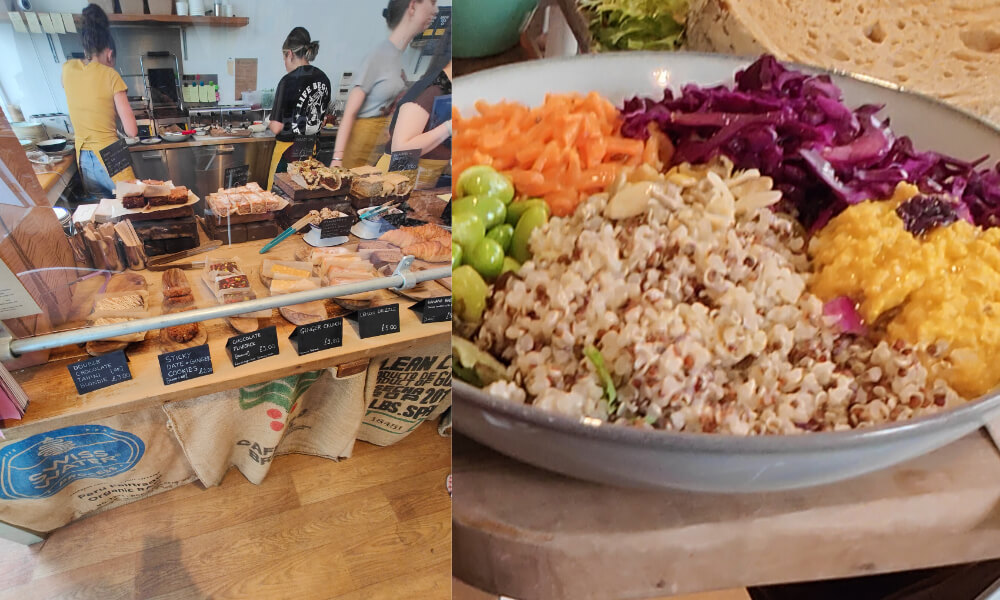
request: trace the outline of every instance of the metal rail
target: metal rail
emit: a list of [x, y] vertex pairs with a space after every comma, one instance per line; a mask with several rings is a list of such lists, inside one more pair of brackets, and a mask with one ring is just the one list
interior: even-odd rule
[[117, 324], [89, 327], [14, 340], [9, 337], [0, 337], [0, 360], [10, 360], [26, 353], [76, 344], [179, 325], [232, 316], [268, 309], [389, 288], [408, 289], [422, 282], [451, 276], [451, 267], [441, 267], [415, 272], [407, 270], [414, 257], [405, 257], [399, 264], [392, 276], [374, 279], [363, 282], [324, 287], [318, 289], [262, 298], [236, 303], [133, 320]]

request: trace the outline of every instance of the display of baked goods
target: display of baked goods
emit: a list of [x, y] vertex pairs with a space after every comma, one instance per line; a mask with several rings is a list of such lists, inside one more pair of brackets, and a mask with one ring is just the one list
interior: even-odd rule
[[[103, 325], [119, 323], [150, 316], [148, 301], [148, 286], [145, 277], [137, 273], [126, 272], [112, 275], [102, 293], [95, 296], [93, 309], [88, 319], [91, 325]], [[141, 342], [146, 338], [145, 331], [86, 343], [86, 349], [89, 354], [95, 356], [123, 349], [131, 342]]]
[[[257, 295], [251, 287], [249, 274], [245, 271], [240, 260], [234, 257], [211, 255], [205, 259], [205, 263], [201, 276], [202, 281], [219, 304], [228, 304], [256, 299]], [[236, 330], [242, 333], [248, 333], [259, 328], [259, 319], [272, 317], [272, 309], [266, 309], [248, 313], [240, 314], [234, 317], [227, 318], [227, 322]]]
[[181, 205], [188, 203], [191, 197], [189, 190], [183, 186], [176, 186], [170, 181], [163, 181], [147, 179], [116, 182], [115, 197], [121, 201], [123, 208], [132, 210], [148, 207], [155, 207]]
[[313, 158], [307, 160], [288, 163], [287, 172], [295, 183], [305, 189], [313, 190], [322, 188], [331, 191], [338, 191], [353, 178], [351, 171], [338, 167], [330, 167]]
[[385, 232], [379, 237], [378, 241], [387, 243], [400, 249], [403, 255], [411, 255], [418, 259], [430, 262], [446, 262], [451, 260], [451, 235], [449, 231], [432, 223], [419, 226], [398, 228]]
[[208, 196], [206, 200], [210, 209], [216, 216], [223, 217], [233, 215], [263, 214], [280, 210], [288, 205], [288, 201], [273, 193], [265, 191], [255, 182], [251, 182], [244, 186], [227, 189], [221, 189], [217, 192]]
[[328, 208], [324, 208], [318, 211], [311, 211], [307, 214], [311, 217], [310, 223], [318, 227], [326, 220], [338, 218], [350, 217], [350, 215], [340, 211], [336, 211]]
[[388, 195], [403, 196], [408, 195], [413, 190], [414, 182], [408, 177], [401, 173], [391, 172], [381, 176], [384, 194]]
[[[163, 272], [161, 283], [163, 299], [163, 313], [167, 314], [192, 310], [195, 306], [195, 300], [192, 288], [183, 269], [173, 268]], [[207, 331], [201, 323], [191, 323], [162, 328], [160, 332], [160, 343], [165, 351], [172, 351], [204, 344], [207, 340]]]

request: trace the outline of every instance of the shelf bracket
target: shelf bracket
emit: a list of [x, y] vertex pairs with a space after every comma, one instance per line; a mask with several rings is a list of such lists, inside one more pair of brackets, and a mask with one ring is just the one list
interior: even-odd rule
[[409, 269], [415, 258], [414, 256], [405, 256], [398, 264], [392, 276], [400, 276], [404, 279], [404, 284], [397, 288], [392, 288], [398, 290], [409, 289], [415, 287], [418, 283], [415, 278], [413, 273]]

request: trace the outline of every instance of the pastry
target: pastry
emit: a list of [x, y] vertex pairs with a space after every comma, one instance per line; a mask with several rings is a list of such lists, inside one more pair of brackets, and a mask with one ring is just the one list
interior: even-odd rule
[[169, 204], [184, 204], [188, 202], [189, 198], [189, 190], [185, 187], [181, 186], [172, 189], [169, 194]]
[[435, 241], [426, 241], [411, 245], [403, 248], [403, 253], [414, 256], [415, 258], [429, 262], [445, 262], [451, 260], [452, 252], [450, 245], [447, 247]]
[[126, 196], [122, 198], [122, 204], [125, 209], [136, 209], [145, 207], [147, 204], [146, 198], [140, 194], [141, 195]]
[[163, 272], [162, 278], [163, 294], [167, 297], [177, 297], [191, 295], [192, 289], [185, 273], [180, 269], [174, 267]]

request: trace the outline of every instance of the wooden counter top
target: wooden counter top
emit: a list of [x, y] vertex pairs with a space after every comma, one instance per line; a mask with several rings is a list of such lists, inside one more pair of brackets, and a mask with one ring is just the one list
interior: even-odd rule
[[865, 575], [1000, 558], [1000, 455], [982, 429], [932, 453], [891, 468], [835, 484], [788, 492], [734, 495], [622, 489], [567, 478], [514, 461], [460, 435], [460, 425], [453, 443], [454, 501], [453, 528], [455, 576], [483, 590], [526, 600], [587, 600], [609, 598], [643, 598], [758, 585]]
[[[78, 396], [66, 365], [89, 357], [80, 346], [69, 346], [53, 351], [49, 363], [13, 372], [31, 401], [23, 421], [1, 421], [6, 439], [18, 439], [65, 425], [82, 423], [154, 404], [194, 397], [285, 377], [294, 374], [418, 348], [423, 345], [450, 339], [451, 322], [421, 325], [416, 314], [407, 309], [415, 303], [388, 290], [381, 290], [376, 304], [400, 304], [400, 333], [360, 340], [355, 325], [345, 318], [343, 345], [339, 348], [298, 356], [288, 339], [295, 327], [274, 310], [271, 319], [261, 319], [261, 327], [277, 326], [280, 355], [234, 368], [225, 348], [228, 338], [239, 334], [222, 319], [206, 321], [214, 374], [167, 386], [162, 383], [157, 356], [163, 352], [159, 345], [158, 331], [149, 332], [144, 342], [130, 345], [126, 351], [133, 379], [83, 396]], [[257, 252], [269, 239], [224, 247], [208, 255], [238, 257], [249, 267], [251, 283], [260, 298], [268, 295], [258, 275], [262, 259], [293, 260], [297, 248], [305, 245], [300, 236], [294, 236], [263, 256]], [[185, 271], [194, 291], [198, 307], [215, 306], [215, 300], [200, 279], [201, 270]], [[149, 283], [149, 304], [154, 315], [161, 312], [162, 290], [160, 283], [162, 272], [142, 271]], [[83, 319], [90, 311], [90, 306], [81, 299], [76, 317]], [[89, 298], [94, 290], [83, 290], [79, 283], [73, 297]], [[204, 260], [206, 253], [184, 260]], [[91, 278], [95, 287], [104, 278]]]
[[37, 177], [44, 191], [47, 193], [65, 178], [72, 174], [71, 171], [75, 170], [76, 166], [76, 161], [74, 153], [66, 156], [45, 170], [54, 172], [37, 173]]

